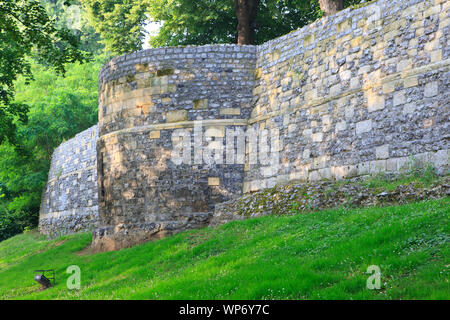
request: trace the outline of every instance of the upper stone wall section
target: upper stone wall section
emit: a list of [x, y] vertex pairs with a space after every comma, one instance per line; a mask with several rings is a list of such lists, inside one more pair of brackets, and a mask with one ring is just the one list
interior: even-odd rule
[[280, 151], [280, 170], [258, 165], [250, 165], [245, 177], [244, 192], [260, 190], [290, 180], [306, 180], [337, 179], [386, 171], [397, 172], [408, 164], [413, 156], [416, 162], [433, 164], [442, 172], [448, 169], [449, 129], [449, 60], [450, 48], [448, 44], [449, 26], [449, 2], [441, 0], [421, 0], [393, 1], [381, 0], [356, 9], [349, 8], [258, 47], [254, 105], [249, 124], [257, 131], [263, 129], [279, 129], [282, 144]]
[[208, 45], [199, 47], [192, 46], [182, 47], [149, 49], [118, 57], [106, 64], [99, 73], [99, 116], [100, 136], [118, 130], [140, 127], [147, 125], [204, 119], [248, 119], [251, 110], [252, 92], [254, 84], [254, 72], [256, 60], [256, 46], [222, 45]]

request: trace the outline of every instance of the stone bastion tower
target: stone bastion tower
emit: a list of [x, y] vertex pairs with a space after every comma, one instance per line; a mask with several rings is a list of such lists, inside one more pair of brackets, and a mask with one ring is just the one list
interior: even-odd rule
[[[241, 194], [244, 176], [243, 164], [226, 165], [209, 163], [194, 153], [194, 146], [189, 146], [189, 155], [183, 155], [185, 161], [180, 164], [172, 162], [171, 156], [175, 147], [177, 130], [181, 129], [191, 137], [198, 136], [203, 140], [223, 138], [226, 131], [245, 126], [250, 115], [256, 58], [256, 48], [252, 46], [222, 45], [210, 46], [151, 49], [119, 57], [104, 66], [99, 75], [99, 138], [97, 145], [99, 204], [99, 225], [94, 234], [93, 247], [98, 250], [108, 250], [121, 248], [164, 236], [173, 232], [207, 225], [215, 204], [228, 200], [232, 195]], [[195, 133], [194, 124], [201, 125]]]

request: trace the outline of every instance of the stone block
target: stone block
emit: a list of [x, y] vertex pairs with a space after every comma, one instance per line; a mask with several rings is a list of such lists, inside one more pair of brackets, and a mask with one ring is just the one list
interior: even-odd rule
[[199, 109], [206, 109], [208, 106], [208, 99], [196, 99], [198, 100], [194, 100], [193, 105], [194, 103], [194, 109], [198, 110]]
[[177, 110], [175, 111], [168, 111], [166, 114], [166, 122], [169, 123], [184, 121], [188, 120], [187, 119], [187, 110]]
[[225, 127], [223, 126], [208, 126], [205, 131], [205, 137], [224, 137], [225, 135]]
[[375, 148], [375, 152], [377, 160], [378, 159], [385, 159], [389, 158], [389, 145], [386, 144]]
[[416, 76], [412, 76], [414, 77], [408, 77], [404, 79], [404, 87], [406, 88], [413, 87], [418, 85], [418, 77]]
[[160, 137], [160, 131], [151, 131], [149, 135], [149, 138], [152, 139], [159, 139]]
[[356, 128], [355, 128], [357, 136], [358, 135], [368, 132], [372, 130], [372, 120], [371, 119], [362, 121], [356, 123]]
[[315, 142], [322, 142], [323, 140], [323, 133], [321, 132], [317, 132], [319, 133], [315, 133], [311, 135], [311, 137], [314, 143]]
[[221, 116], [222, 115], [240, 115], [241, 113], [241, 109], [239, 108], [220, 108], [219, 112]]
[[208, 185], [211, 186], [219, 186], [220, 184], [220, 178], [216, 177], [208, 177]]
[[393, 105], [396, 106], [406, 103], [406, 99], [405, 92], [403, 91], [397, 91], [399, 92], [395, 92], [393, 96]]
[[432, 97], [437, 95], [438, 93], [438, 83], [437, 81], [433, 81], [426, 84], [424, 90], [424, 96], [427, 97]]
[[380, 95], [378, 95], [375, 91], [375, 93], [370, 91], [367, 98], [368, 100], [368, 111], [371, 112], [372, 112], [384, 109], [385, 105], [385, 103], [384, 96]]
[[346, 130], [347, 126], [347, 123], [344, 121], [340, 121], [342, 122], [338, 122], [336, 125], [336, 132], [342, 131]]
[[344, 31], [350, 28], [351, 28], [352, 24], [352, 18], [345, 20], [337, 25], [337, 32], [339, 33]]

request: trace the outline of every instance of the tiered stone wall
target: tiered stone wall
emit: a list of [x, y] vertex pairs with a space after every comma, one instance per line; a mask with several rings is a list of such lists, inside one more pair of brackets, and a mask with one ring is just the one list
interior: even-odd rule
[[44, 189], [41, 203], [39, 225], [39, 232], [53, 237], [76, 232], [92, 230], [95, 226], [98, 220], [98, 209], [97, 166], [96, 141], [98, 137], [97, 125], [78, 134], [72, 139], [65, 142], [56, 148], [52, 156], [51, 167], [49, 172], [48, 181]]
[[295, 32], [268, 42], [258, 47], [254, 106], [249, 124], [257, 130], [264, 128], [278, 129], [283, 141], [280, 154], [281, 168], [275, 172], [258, 164], [249, 166], [245, 176], [244, 192], [255, 191], [289, 180], [302, 180], [337, 179], [386, 171], [396, 172], [406, 165], [413, 155], [417, 163], [433, 163], [441, 173], [448, 169], [448, 158], [450, 125], [449, 80], [449, 2], [441, 0], [431, 1], [409, 0], [405, 1], [379, 1], [357, 9], [348, 9], [320, 20]]
[[[98, 144], [100, 204], [100, 224], [94, 235], [94, 248], [98, 250], [117, 249], [144, 241], [161, 237], [171, 233], [207, 225], [215, 205], [241, 193], [244, 175], [243, 164], [229, 165], [205, 162], [202, 158], [194, 163], [194, 145], [189, 148], [192, 163], [175, 164], [171, 159], [171, 154], [175, 147], [174, 133], [179, 129], [185, 129], [190, 136], [206, 136], [203, 145], [208, 144], [207, 137], [223, 138], [226, 130], [244, 127], [250, 114], [256, 57], [256, 48], [252, 46], [222, 45], [213, 46], [152, 49], [116, 58], [103, 68], [99, 76], [99, 114], [100, 138]], [[200, 132], [194, 132], [195, 121], [202, 121]]]

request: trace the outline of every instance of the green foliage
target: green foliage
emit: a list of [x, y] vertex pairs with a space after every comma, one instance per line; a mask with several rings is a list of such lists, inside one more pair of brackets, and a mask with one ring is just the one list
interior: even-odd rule
[[102, 41], [109, 51], [119, 55], [132, 52], [141, 49], [145, 34], [144, 27], [146, 18], [146, 7], [141, 0], [80, 0], [89, 13], [90, 20], [90, 24], [94, 27], [96, 31], [102, 35]]
[[68, 64], [65, 78], [59, 77], [54, 71], [36, 63], [32, 64], [32, 71], [36, 80], [28, 84], [22, 77], [17, 83], [17, 93], [16, 98], [19, 103], [26, 103], [31, 107], [28, 114], [29, 120], [26, 124], [17, 122], [17, 130], [18, 144], [14, 146], [6, 142], [0, 145], [0, 193], [5, 195], [0, 199], [3, 209], [0, 213], [0, 240], [22, 231], [26, 227], [33, 227], [37, 226], [41, 194], [46, 182], [53, 150], [62, 142], [72, 137], [79, 132], [97, 123], [97, 74], [103, 62], [103, 57], [94, 61], [84, 64]]
[[[116, 54], [123, 54], [141, 49], [145, 34], [145, 25], [149, 20], [163, 23], [158, 35], [151, 37], [150, 44], [153, 47], [187, 45], [197, 45], [217, 43], [237, 43], [237, 20], [232, 0], [203, 0], [199, 1], [183, 0], [80, 0], [89, 13], [90, 23], [102, 36], [103, 42], [108, 50]], [[256, 19], [255, 32], [255, 44], [260, 44], [306, 25], [322, 16], [318, 0], [260, 0]], [[344, 5], [349, 6], [360, 2], [360, 0], [347, 0]]]
[[[0, 243], [0, 299], [254, 299], [449, 299], [448, 287], [450, 246], [449, 229], [450, 197], [442, 199], [392, 207], [330, 210], [291, 216], [272, 216], [232, 222], [217, 228], [207, 228], [185, 232], [156, 241], [115, 252], [91, 254], [85, 249], [91, 242], [91, 234], [80, 234], [46, 241], [36, 233], [20, 235]], [[56, 287], [40, 292], [29, 271], [42, 268], [56, 269]], [[66, 267], [76, 264], [81, 268], [81, 290], [71, 291], [66, 288]], [[381, 290], [366, 289], [367, 268], [371, 265], [378, 265], [381, 270]]]
[[394, 190], [397, 186], [402, 185], [411, 184], [413, 183], [419, 186], [429, 187], [432, 183], [436, 182], [439, 178], [433, 165], [429, 163], [424, 166], [423, 165], [419, 166], [412, 160], [408, 166], [409, 168], [404, 170], [398, 175], [394, 176], [390, 176], [383, 172], [370, 176], [369, 178], [363, 181], [363, 184], [370, 188], [373, 188], [385, 191], [390, 191]]
[[[225, 0], [214, 1], [210, 0], [202, 1], [178, 0], [142, 0], [147, 4], [149, 15], [153, 20], [164, 22], [158, 35], [151, 39], [151, 45], [155, 47], [193, 44], [226, 43], [235, 43], [237, 19], [234, 12], [233, 1]], [[321, 16], [317, 0], [299, 0], [295, 1], [285, 0], [266, 0], [260, 1], [256, 21], [255, 44], [259, 44], [305, 25]]]
[[36, 0], [0, 0], [0, 144], [7, 139], [13, 144], [17, 143], [15, 118], [26, 123], [28, 108], [26, 104], [14, 102], [15, 82], [21, 74], [27, 83], [33, 79], [30, 63], [28, 57], [32, 56], [38, 60], [54, 67], [58, 73], [63, 74], [67, 63], [82, 62], [86, 60], [86, 56], [78, 49], [79, 44], [76, 37], [66, 28], [58, 28], [53, 20], [49, 18], [44, 8]]
[[55, 20], [56, 23], [59, 28], [67, 27], [73, 32], [80, 42], [80, 48], [85, 51], [95, 54], [101, 54], [104, 49], [104, 44], [102, 46], [100, 34], [96, 32], [94, 27], [89, 22], [86, 8], [82, 4], [80, 0], [40, 0], [41, 4], [46, 10], [50, 18]]

